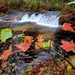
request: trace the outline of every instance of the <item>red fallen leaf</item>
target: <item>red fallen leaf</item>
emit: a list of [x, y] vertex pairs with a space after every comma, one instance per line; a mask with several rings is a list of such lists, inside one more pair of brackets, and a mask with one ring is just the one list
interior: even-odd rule
[[61, 39], [62, 45], [60, 47], [65, 50], [67, 51], [65, 52], [73, 51], [75, 54], [75, 50], [74, 50], [75, 48], [75, 44], [72, 39], [70, 42], [62, 40]]
[[75, 32], [73, 28], [72, 28], [70, 23], [65, 23], [62, 25], [62, 29], [66, 31], [69, 30], [67, 31]]
[[0, 59], [2, 59], [7, 60], [10, 54], [11, 56], [12, 52], [11, 50], [5, 50], [1, 56], [0, 55]]
[[32, 39], [34, 39], [30, 36], [26, 36], [24, 39], [24, 43], [19, 44], [15, 45], [19, 50], [20, 51], [26, 52], [30, 47], [31, 43], [32, 43]]
[[0, 57], [0, 59], [4, 59], [4, 61], [8, 59], [9, 55], [13, 54], [15, 52], [12, 52], [12, 44], [10, 44], [9, 47], [9, 49], [4, 51], [3, 53]]

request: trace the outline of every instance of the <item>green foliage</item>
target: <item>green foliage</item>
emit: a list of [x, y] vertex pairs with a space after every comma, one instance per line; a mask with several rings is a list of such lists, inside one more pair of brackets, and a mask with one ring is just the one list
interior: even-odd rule
[[20, 70], [23, 75], [26, 71], [25, 69], [24, 69], [22, 69]]
[[19, 35], [15, 36], [19, 38], [23, 36], [23, 34], [18, 34]]
[[44, 49], [49, 49], [49, 45], [47, 41], [46, 43], [44, 40], [42, 47]]
[[70, 72], [72, 71], [72, 66], [68, 65], [67, 67], [67, 71]]
[[7, 39], [12, 37], [12, 32], [10, 28], [6, 28], [2, 30], [0, 35], [0, 39], [2, 42], [6, 42]]
[[[14, 9], [15, 11], [15, 9], [20, 10], [24, 10], [22, 11], [26, 10], [24, 11], [28, 10], [32, 10], [31, 9], [33, 6], [36, 10], [33, 11], [37, 11], [38, 10], [38, 6], [43, 6], [41, 7], [45, 6], [44, 10], [45, 9], [48, 9], [46, 7], [50, 8], [49, 7], [55, 8], [55, 10], [58, 10], [62, 8], [62, 7], [66, 7], [66, 4], [71, 1], [75, 1], [73, 0], [0, 0], [0, 2], [5, 2], [8, 6], [9, 10], [7, 11], [12, 10]], [[19, 7], [20, 7], [21, 8], [19, 8]], [[42, 9], [43, 9], [43, 8], [42, 7]], [[18, 9], [17, 9], [17, 8], [18, 8]]]
[[27, 69], [27, 71], [31, 71], [33, 69], [32, 66], [28, 66]]

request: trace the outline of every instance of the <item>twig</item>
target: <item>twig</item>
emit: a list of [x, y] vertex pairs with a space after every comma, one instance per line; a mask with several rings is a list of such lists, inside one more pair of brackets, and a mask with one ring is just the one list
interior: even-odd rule
[[68, 59], [63, 56], [58, 52], [51, 48], [51, 50], [57, 54], [62, 58], [68, 62], [72, 67], [74, 70], [75, 68], [75, 67]]

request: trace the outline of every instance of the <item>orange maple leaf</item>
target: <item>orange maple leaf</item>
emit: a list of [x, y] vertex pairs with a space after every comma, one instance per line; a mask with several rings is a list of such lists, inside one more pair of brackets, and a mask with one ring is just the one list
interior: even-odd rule
[[36, 37], [37, 39], [37, 41], [35, 43], [35, 49], [39, 49], [42, 48], [42, 44], [43, 38], [42, 40], [43, 36], [44, 35], [40, 34]]
[[65, 50], [66, 50], [66, 52], [72, 51], [75, 52], [75, 49], [74, 51], [75, 47], [75, 44], [72, 39], [69, 43], [68, 41], [61, 40], [62, 44], [60, 47]]
[[13, 54], [15, 52], [12, 52], [12, 43], [11, 45], [10, 43], [9, 48], [10, 49], [3, 51], [3, 53], [0, 57], [0, 59], [4, 59], [4, 61], [8, 59], [9, 55]]
[[11, 50], [5, 50], [1, 56], [0, 55], [0, 59], [2, 59], [7, 60], [10, 54], [11, 56], [12, 52]]
[[33, 37], [29, 36], [26, 36], [24, 39], [24, 43], [19, 44], [15, 45], [19, 50], [20, 51], [26, 52], [30, 47], [32, 42]]
[[75, 32], [73, 28], [72, 28], [70, 23], [65, 23], [62, 25], [62, 29], [66, 31], [69, 30], [67, 31]]
[[42, 48], [42, 41], [38, 41], [40, 42], [35, 42], [35, 49], [37, 49], [37, 50], [41, 48]]
[[37, 40], [40, 41], [43, 37], [42, 33], [41, 35], [40, 33], [37, 37]]

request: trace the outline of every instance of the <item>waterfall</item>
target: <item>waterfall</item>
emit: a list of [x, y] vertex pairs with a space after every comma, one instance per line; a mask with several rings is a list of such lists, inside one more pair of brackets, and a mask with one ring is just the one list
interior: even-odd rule
[[[25, 23], [25, 22], [33, 22], [33, 23], [36, 23], [37, 25], [48, 26], [48, 27], [58, 27], [59, 26], [59, 17], [60, 17], [60, 11], [50, 11], [45, 13], [36, 13], [36, 12], [31, 13], [31, 12], [29, 13], [27, 12], [27, 13], [26, 12], [22, 14], [21, 13], [16, 13], [16, 14], [15, 13], [10, 13], [11, 14], [5, 15], [6, 16], [0, 17], [0, 21], [4, 21], [4, 22], [12, 22], [12, 23]], [[14, 15], [15, 14], [15, 15]], [[18, 18], [19, 18], [19, 19]]]

